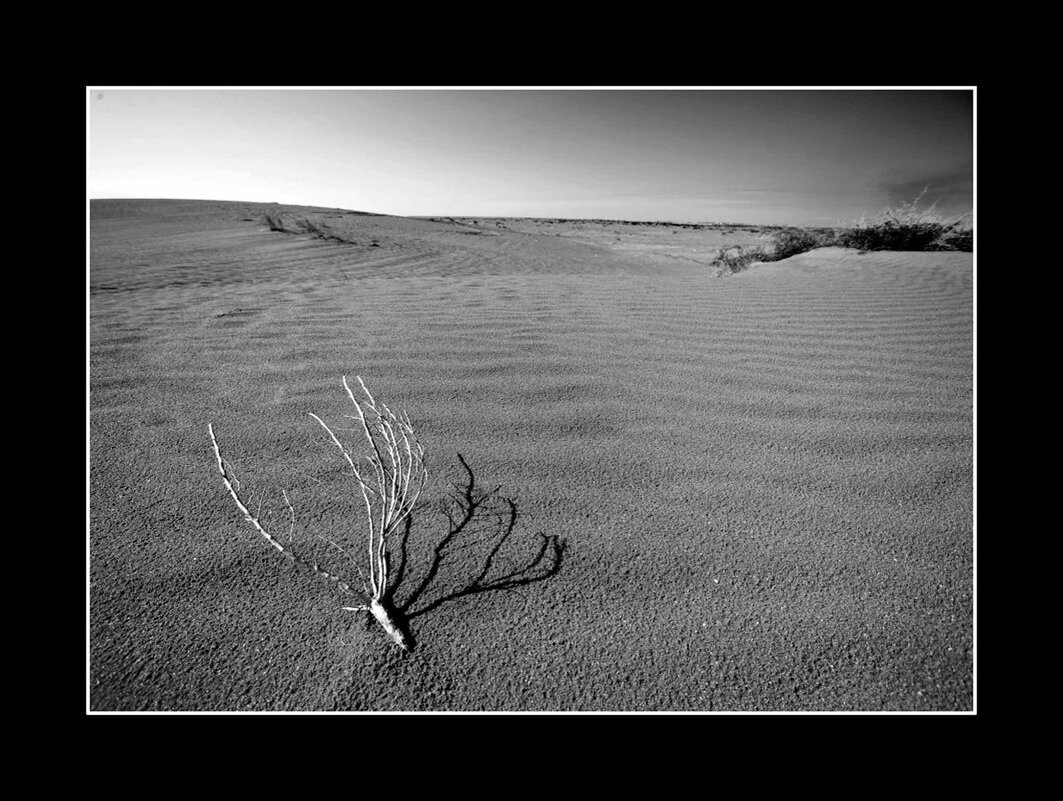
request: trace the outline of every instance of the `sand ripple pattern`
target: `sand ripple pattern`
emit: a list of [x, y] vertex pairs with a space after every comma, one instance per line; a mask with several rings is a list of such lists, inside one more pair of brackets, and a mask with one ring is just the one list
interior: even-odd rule
[[[102, 709], [550, 709], [639, 710], [786, 709], [970, 709], [972, 704], [973, 277], [970, 254], [867, 254], [822, 250], [720, 280], [691, 263], [668, 264], [551, 236], [461, 233], [445, 223], [364, 216], [339, 218], [358, 246], [266, 232], [245, 207], [192, 214], [115, 215], [94, 221], [90, 300], [93, 706]], [[569, 544], [561, 572], [520, 592], [461, 596], [416, 620], [421, 647], [404, 662], [334, 608], [328, 587], [296, 574], [241, 528], [212, 474], [205, 425], [212, 419], [240, 475], [263, 489], [286, 486], [311, 531], [337, 531], [350, 524], [340, 475], [306, 411], [336, 421], [346, 412], [338, 381], [342, 373], [366, 375], [375, 393], [406, 408], [425, 439], [435, 486], [411, 538], [410, 575], [426, 568], [446, 522], [432, 506], [462, 474], [454, 455], [460, 451], [485, 485], [502, 484], [518, 504], [513, 561], [542, 534], [561, 535]], [[443, 565], [425, 601], [459, 590], [486, 552], [475, 538]]]

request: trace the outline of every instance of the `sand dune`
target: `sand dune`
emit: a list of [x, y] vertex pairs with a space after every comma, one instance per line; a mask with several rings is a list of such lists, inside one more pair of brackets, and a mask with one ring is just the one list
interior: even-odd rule
[[[535, 222], [409, 219], [322, 209], [205, 201], [92, 201], [90, 268], [90, 707], [99, 710], [965, 710], [973, 708], [972, 267], [970, 254], [815, 251], [717, 280], [707, 266], [714, 248], [758, 233], [651, 227]], [[314, 535], [353, 531], [351, 497], [334, 450], [307, 412], [341, 424], [350, 409], [339, 381], [343, 374], [363, 376], [379, 400], [407, 409], [429, 453], [430, 486], [410, 530], [396, 600], [406, 608], [418, 647], [407, 656], [359, 617], [337, 610], [346, 601], [325, 581], [282, 560], [239, 516], [212, 466], [208, 421], [242, 482], [287, 531], [281, 488], [297, 510], [296, 544], [341, 572], [345, 565]], [[467, 483], [459, 452], [484, 490], [502, 487], [470, 526], [453, 538], [440, 502]], [[309, 217], [346, 241], [269, 231], [261, 220], [269, 210], [292, 222]], [[543, 534], [566, 542], [559, 566], [539, 558]], [[492, 580], [525, 567], [524, 582], [490, 590]]]

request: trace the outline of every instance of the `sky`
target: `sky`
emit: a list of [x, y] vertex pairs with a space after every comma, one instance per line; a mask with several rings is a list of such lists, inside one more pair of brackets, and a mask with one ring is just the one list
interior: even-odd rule
[[87, 87], [88, 194], [90, 198], [174, 198], [254, 201], [329, 207], [407, 216], [532, 217], [687, 222], [729, 222], [771, 225], [838, 225], [915, 198], [926, 188], [921, 204], [948, 216], [970, 211], [973, 205], [975, 115], [973, 89], [772, 89], [468, 88], [454, 89], [356, 88], [155, 88]]

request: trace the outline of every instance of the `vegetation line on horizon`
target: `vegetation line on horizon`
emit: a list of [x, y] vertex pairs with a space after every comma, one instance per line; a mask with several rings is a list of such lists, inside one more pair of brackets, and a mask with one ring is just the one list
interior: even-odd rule
[[950, 217], [941, 216], [936, 210], [936, 202], [924, 210], [917, 207], [928, 189], [924, 189], [915, 199], [895, 207], [887, 207], [876, 215], [859, 217], [850, 227], [818, 229], [791, 227], [775, 233], [769, 246], [734, 246], [722, 249], [710, 265], [717, 267], [716, 277], [736, 274], [754, 263], [778, 261], [817, 248], [831, 246], [853, 248], [863, 253], [873, 251], [951, 251], [972, 252], [974, 235], [971, 213]]

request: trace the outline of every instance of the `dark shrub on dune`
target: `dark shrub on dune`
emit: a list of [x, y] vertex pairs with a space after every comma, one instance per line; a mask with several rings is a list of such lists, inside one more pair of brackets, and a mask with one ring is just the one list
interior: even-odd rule
[[816, 248], [829, 246], [836, 243], [836, 236], [832, 230], [816, 230], [793, 228], [784, 230], [774, 235], [770, 261], [778, 261]]
[[767, 252], [761, 247], [732, 246], [721, 250], [710, 264], [717, 267], [715, 276], [730, 275], [742, 271], [751, 264], [769, 260]]
[[936, 213], [934, 205], [922, 210], [917, 207], [925, 191], [914, 200], [887, 209], [871, 217], [862, 217], [851, 227], [838, 230], [824, 229], [786, 228], [774, 234], [770, 246], [749, 248], [737, 246], [721, 250], [711, 264], [717, 267], [716, 276], [735, 274], [756, 262], [778, 261], [820, 247], [837, 246], [865, 251], [956, 251], [971, 252], [973, 248], [973, 229], [969, 215], [947, 218]]
[[836, 234], [831, 230], [792, 228], [786, 228], [774, 234], [770, 245], [753, 247], [735, 246], [721, 250], [712, 263], [717, 269], [716, 275], [728, 275], [741, 271], [753, 263], [778, 261], [817, 248], [836, 244]]
[[850, 228], [841, 233], [838, 244], [864, 251], [960, 251], [971, 252], [973, 248], [973, 229], [969, 215], [949, 218], [938, 215], [933, 204], [927, 209], [919, 209], [918, 205], [926, 190], [917, 197], [897, 207], [887, 208], [873, 217], [862, 217]]

